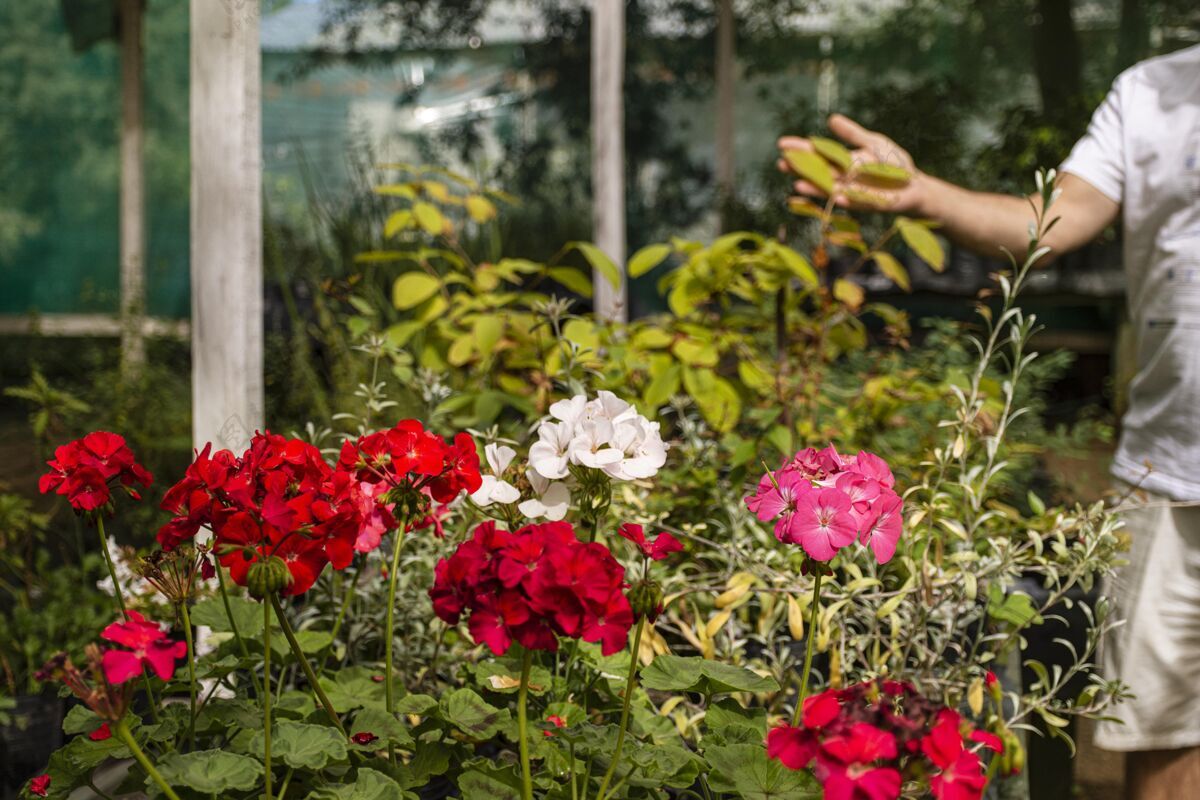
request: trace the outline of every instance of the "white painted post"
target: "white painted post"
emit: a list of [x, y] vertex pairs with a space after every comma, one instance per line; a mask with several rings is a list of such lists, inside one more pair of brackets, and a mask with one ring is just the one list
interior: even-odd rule
[[[735, 81], [736, 73], [735, 50], [735, 22], [733, 0], [717, 0], [717, 12], [715, 71], [716, 94], [715, 135], [715, 176], [719, 200], [723, 211], [734, 195], [735, 167], [734, 133], [735, 129]], [[722, 213], [722, 231], [727, 227]]]
[[258, 0], [192, 0], [190, 7], [191, 45], [190, 51], [191, 241], [193, 439], [199, 448], [208, 442], [240, 451], [263, 422], [263, 326], [261, 160], [261, 90]]
[[621, 285], [615, 288], [596, 270], [593, 274], [596, 313], [602, 318], [617, 321], [627, 320], [625, 268], [626, 252], [624, 163], [624, 121], [623, 98], [625, 15], [624, 0], [593, 0], [592, 20], [591, 81], [593, 213], [595, 243], [615, 262], [621, 275]]
[[145, 312], [145, 234], [143, 94], [143, 0], [121, 0], [118, 11], [121, 87], [119, 225], [121, 352], [121, 372], [127, 379], [136, 377], [145, 361], [145, 349], [143, 323]]

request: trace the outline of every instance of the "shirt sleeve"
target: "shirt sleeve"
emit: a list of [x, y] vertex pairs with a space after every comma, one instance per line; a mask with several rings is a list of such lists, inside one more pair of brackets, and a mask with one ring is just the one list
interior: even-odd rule
[[1125, 175], [1125, 140], [1123, 126], [1123, 108], [1132, 75], [1127, 72], [1117, 78], [1104, 100], [1094, 113], [1085, 134], [1076, 144], [1068, 157], [1060, 167], [1060, 172], [1069, 172], [1086, 181], [1115, 202], [1122, 203]]

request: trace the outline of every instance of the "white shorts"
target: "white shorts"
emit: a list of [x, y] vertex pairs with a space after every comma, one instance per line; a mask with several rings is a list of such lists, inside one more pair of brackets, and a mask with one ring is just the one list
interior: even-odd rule
[[1135, 696], [1118, 704], [1108, 713], [1120, 722], [1100, 722], [1094, 740], [1100, 748], [1117, 751], [1172, 749], [1200, 746], [1200, 507], [1170, 507], [1166, 498], [1148, 494], [1144, 505], [1122, 514], [1131, 543], [1127, 566], [1120, 567], [1101, 590], [1113, 601], [1115, 617], [1126, 621], [1107, 636], [1100, 651], [1105, 678], [1119, 678]]

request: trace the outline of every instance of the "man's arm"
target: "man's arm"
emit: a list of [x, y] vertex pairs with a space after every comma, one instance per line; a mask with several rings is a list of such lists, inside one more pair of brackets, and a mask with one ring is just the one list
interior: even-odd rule
[[[882, 210], [935, 220], [941, 225], [940, 232], [959, 244], [987, 256], [1002, 256], [1005, 249], [1021, 258], [1027, 246], [1029, 225], [1035, 219], [1033, 203], [1040, 204], [1038, 196], [1028, 198], [972, 191], [923, 173], [916, 167], [909, 153], [883, 135], [866, 129], [844, 116], [834, 114], [829, 121], [830, 130], [851, 147], [854, 159], [859, 162], [879, 162], [903, 167], [913, 176], [907, 185], [895, 189], [871, 184], [867, 180], [847, 182], [843, 178], [835, 186], [835, 204], [845, 209]], [[1061, 193], [1052, 210], [1053, 215], [1061, 218], [1042, 242], [1053, 250], [1045, 261], [1089, 243], [1117, 218], [1121, 206], [1084, 180], [1070, 173], [1059, 176], [1056, 186]], [[813, 148], [806, 138], [783, 137], [778, 141], [781, 151]], [[864, 205], [850, 201], [845, 194], [849, 190], [868, 192], [881, 200], [878, 205]], [[798, 180], [794, 187], [802, 194], [824, 198], [826, 194], [808, 181]], [[781, 159], [781, 168], [787, 169], [786, 162]]]

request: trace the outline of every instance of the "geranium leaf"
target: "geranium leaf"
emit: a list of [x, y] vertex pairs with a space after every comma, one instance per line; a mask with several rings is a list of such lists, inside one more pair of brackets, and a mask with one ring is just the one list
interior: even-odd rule
[[395, 800], [404, 796], [402, 787], [395, 780], [379, 771], [368, 768], [359, 768], [353, 782], [335, 786], [328, 786], [315, 789], [305, 796], [305, 800]]
[[211, 598], [199, 602], [190, 610], [190, 619], [194, 625], [207, 627], [215, 632], [228, 633], [233, 632], [229, 619], [231, 613], [239, 634], [246, 638], [256, 638], [261, 635], [263, 627], [263, 612], [260, 604], [240, 597], [232, 596], [228, 598], [230, 615], [226, 613], [224, 604], [220, 598]]
[[510, 720], [509, 710], [497, 708], [488, 703], [478, 694], [471, 689], [461, 688], [451, 692], [443, 698], [440, 704], [443, 718], [474, 739], [483, 740], [489, 739], [501, 730]]
[[[344, 761], [348, 754], [346, 740], [336, 729], [326, 726], [290, 721], [281, 721], [275, 727], [272, 737], [272, 754], [275, 759], [280, 759], [289, 766], [299, 769], [322, 770], [332, 762]], [[254, 735], [250, 743], [250, 750], [257, 755], [263, 754], [263, 736], [261, 731]]]
[[403, 748], [410, 748], [413, 744], [413, 739], [407, 728], [393, 715], [382, 709], [372, 708], [365, 708], [355, 716], [351, 730], [351, 734], [368, 733], [375, 735], [384, 745], [388, 742]]
[[[225, 796], [227, 792], [252, 790], [258, 786], [263, 774], [263, 766], [256, 758], [214, 749], [183, 754], [172, 753], [161, 759], [157, 766], [165, 781], [171, 786], [185, 786], [203, 795]], [[147, 777], [147, 786], [154, 785]]]
[[759, 692], [777, 691], [779, 686], [773, 678], [760, 676], [750, 670], [697, 657], [686, 657], [671, 655], [660, 655], [641, 672], [641, 681], [643, 686], [650, 689], [669, 691], [687, 691], [708, 695], [740, 691]]
[[746, 800], [807, 800], [821, 797], [822, 790], [810, 773], [804, 770], [790, 770], [777, 761], [769, 759], [761, 743], [721, 746], [709, 746], [703, 754], [711, 767], [708, 777], [711, 790], [720, 793], [734, 793]]

